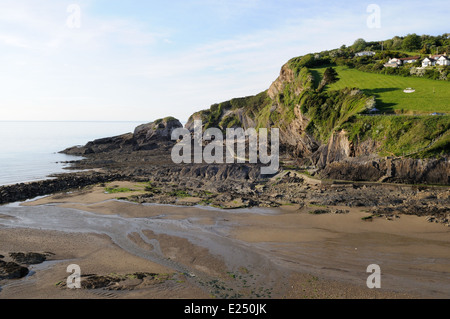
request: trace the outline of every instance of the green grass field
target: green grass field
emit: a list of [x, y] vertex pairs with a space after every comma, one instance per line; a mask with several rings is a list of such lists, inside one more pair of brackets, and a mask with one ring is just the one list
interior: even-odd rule
[[[377, 102], [377, 108], [386, 113], [425, 114], [429, 114], [434, 112], [445, 113], [450, 113], [450, 82], [446, 81], [440, 81], [415, 77], [404, 77], [396, 75], [388, 75], [364, 72], [346, 67], [339, 66], [335, 68], [339, 75], [339, 81], [327, 87], [327, 90], [335, 90], [342, 89], [346, 87], [356, 87], [371, 95], [375, 95]], [[319, 68], [311, 69], [316, 79], [316, 84], [318, 83], [326, 68]], [[402, 91], [407, 88], [413, 88], [417, 92], [408, 94]]]

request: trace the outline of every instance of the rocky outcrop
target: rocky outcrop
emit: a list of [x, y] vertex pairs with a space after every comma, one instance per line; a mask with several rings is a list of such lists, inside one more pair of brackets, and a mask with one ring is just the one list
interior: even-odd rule
[[102, 153], [116, 151], [128, 152], [144, 150], [152, 150], [167, 144], [172, 144], [171, 139], [171, 135], [174, 130], [183, 126], [177, 119], [168, 116], [167, 118], [158, 120], [154, 122], [138, 126], [133, 133], [129, 133], [118, 136], [104, 138], [92, 141], [83, 146], [79, 146], [71, 147], [61, 152], [70, 155], [77, 155], [81, 156], [85, 155]]
[[386, 173], [386, 163], [382, 161], [376, 160], [365, 160], [367, 161], [357, 160], [354, 161], [350, 160], [346, 160], [344, 161], [340, 161], [332, 162], [327, 164], [321, 169], [317, 175], [323, 179], [343, 180], [362, 181], [379, 181]]
[[447, 158], [435, 159], [425, 159], [425, 160], [405, 158], [380, 158], [372, 160], [368, 159], [364, 160], [360, 158], [349, 158], [344, 160], [328, 163], [318, 174], [320, 178], [328, 179], [362, 181], [385, 182], [391, 182], [409, 184], [421, 184], [450, 185], [450, 166]]
[[41, 253], [33, 253], [35, 252], [25, 253], [19, 252], [17, 253], [10, 253], [10, 257], [16, 262], [20, 264], [32, 265], [44, 263], [42, 262], [46, 261], [46, 260], [49, 253], [45, 254]]
[[125, 134], [120, 136], [104, 138], [92, 141], [88, 143], [84, 146], [78, 146], [72, 147], [67, 149], [62, 152], [69, 155], [81, 155], [81, 156], [90, 154], [107, 152], [119, 149], [132, 149], [134, 145], [133, 134]]
[[311, 87], [314, 80], [313, 76], [310, 73], [300, 76], [294, 73], [294, 71], [288, 63], [282, 66], [279, 77], [274, 81], [268, 90], [268, 95], [272, 100], [276, 100], [280, 93], [284, 92], [286, 86], [290, 85], [290, 87], [293, 91], [292, 93], [297, 96], [305, 90]]
[[435, 159], [424, 159], [400, 158], [390, 157], [382, 158], [377, 155], [377, 148], [379, 144], [370, 139], [361, 143], [351, 143], [345, 130], [335, 133], [331, 136], [327, 145], [322, 145], [311, 157], [313, 164], [319, 168], [318, 177], [328, 179], [362, 181], [391, 182], [413, 184], [420, 183], [431, 184], [450, 185], [450, 166], [447, 158]]
[[287, 65], [289, 64], [285, 64], [281, 69], [279, 77], [273, 82], [268, 91], [268, 95], [272, 100], [276, 99], [276, 98], [279, 93], [283, 92], [285, 87], [288, 83], [293, 83], [295, 78], [293, 70]]
[[320, 147], [320, 143], [311, 135], [306, 133], [306, 129], [309, 123], [309, 119], [305, 116], [302, 113], [299, 106], [297, 105], [294, 110], [295, 118], [289, 124], [286, 128], [280, 130], [280, 142], [288, 153], [295, 157], [307, 158], [313, 155]]
[[26, 200], [28, 199], [63, 191], [67, 191], [71, 189], [79, 189], [90, 185], [123, 179], [123, 175], [117, 174], [85, 173], [87, 174], [65, 174], [53, 179], [29, 183], [24, 183], [0, 187], [0, 205], [2, 204]]
[[[96, 289], [112, 290], [116, 291], [129, 290], [138, 290], [146, 286], [157, 285], [169, 280], [180, 280], [181, 278], [185, 279], [183, 274], [166, 274], [144, 273], [132, 273], [123, 275], [119, 274], [102, 275], [90, 274], [81, 276], [81, 289], [91, 290]], [[67, 280], [61, 280], [56, 286], [60, 288], [67, 288]]]
[[331, 136], [327, 145], [323, 145], [319, 147], [317, 152], [312, 156], [313, 162], [319, 169], [324, 169], [328, 164], [346, 159], [351, 156], [351, 152], [350, 143], [347, 137], [347, 133], [344, 131], [336, 133]]
[[28, 268], [19, 265], [19, 264], [12, 262], [7, 262], [0, 260], [0, 280], [7, 279], [19, 279], [24, 277], [28, 275], [29, 271]]
[[24, 277], [28, 275], [31, 271], [25, 266], [41, 264], [46, 261], [48, 256], [53, 256], [54, 254], [50, 252], [40, 253], [30, 252], [26, 253], [18, 252], [10, 252], [8, 260], [1, 260], [6, 258], [0, 254], [0, 280], [11, 279], [19, 279]]
[[178, 119], [168, 117], [170, 118], [161, 119], [151, 123], [142, 125], [137, 127], [134, 132], [133, 137], [134, 146], [134, 150], [151, 150], [157, 148], [161, 142], [166, 142], [171, 141], [171, 137], [172, 133], [175, 129], [182, 128], [182, 125]]
[[450, 185], [450, 164], [448, 158], [434, 159], [417, 159], [405, 158], [403, 159], [396, 159], [392, 160], [392, 177], [387, 180], [389, 181], [412, 184], [415, 183], [440, 184], [445, 185]]

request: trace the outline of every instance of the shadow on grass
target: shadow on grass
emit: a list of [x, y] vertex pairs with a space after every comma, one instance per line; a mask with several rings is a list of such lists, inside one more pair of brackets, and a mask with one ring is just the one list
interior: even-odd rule
[[312, 74], [314, 78], [314, 89], [316, 90], [318, 87], [320, 83], [321, 79], [321, 74], [315, 69], [310, 69], [310, 71]]
[[380, 95], [382, 93], [397, 91], [401, 91], [403, 89], [397, 88], [377, 88], [373, 89], [363, 89], [362, 91], [368, 95], [375, 96], [376, 102], [376, 107], [381, 111], [379, 112], [389, 114], [394, 114], [395, 112], [393, 107], [398, 104], [394, 103], [388, 103], [381, 100]]
[[[334, 68], [338, 67], [336, 65], [332, 64], [326, 64], [328, 65], [323, 65], [319, 67], [311, 68], [309, 70], [313, 76], [314, 80], [314, 88], [316, 91], [319, 86], [322, 79], [323, 74], [326, 69], [330, 67]], [[321, 70], [321, 72], [318, 71]]]

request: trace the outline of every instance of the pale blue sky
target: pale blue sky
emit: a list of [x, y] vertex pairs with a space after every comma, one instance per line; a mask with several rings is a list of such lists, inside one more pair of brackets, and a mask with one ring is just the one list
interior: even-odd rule
[[[352, 44], [358, 37], [368, 41], [381, 40], [410, 33], [439, 35], [448, 32], [450, 11], [447, 0], [432, 1], [369, 1], [221, 0], [150, 1], [146, 0], [0, 0], [0, 120], [127, 120], [145, 122], [170, 115], [184, 121], [194, 112], [230, 98], [256, 94], [268, 88], [276, 78], [282, 65], [292, 57]], [[381, 28], [369, 28], [367, 7], [373, 3], [381, 7]], [[81, 10], [80, 28], [70, 28], [66, 21], [73, 14], [67, 11], [70, 4], [77, 4]]]

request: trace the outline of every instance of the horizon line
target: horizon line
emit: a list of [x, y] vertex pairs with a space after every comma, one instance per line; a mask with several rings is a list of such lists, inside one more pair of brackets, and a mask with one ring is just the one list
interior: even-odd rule
[[0, 122], [71, 122], [75, 123], [86, 122], [111, 122], [123, 123], [138, 122], [146, 122], [144, 121], [140, 121], [132, 120], [128, 121], [110, 120], [0, 120]]

